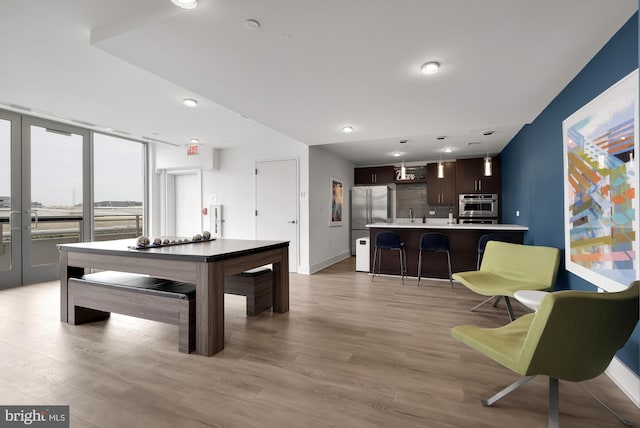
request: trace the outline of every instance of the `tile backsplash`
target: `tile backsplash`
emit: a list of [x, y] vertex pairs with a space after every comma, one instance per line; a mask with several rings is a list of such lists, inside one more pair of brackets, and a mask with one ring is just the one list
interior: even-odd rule
[[427, 218], [447, 218], [450, 210], [456, 218], [457, 214], [457, 207], [446, 205], [428, 205], [426, 201], [428, 189], [426, 183], [413, 183], [409, 184], [396, 184], [396, 218], [409, 218], [409, 208], [412, 208], [415, 219], [421, 219], [423, 216]]

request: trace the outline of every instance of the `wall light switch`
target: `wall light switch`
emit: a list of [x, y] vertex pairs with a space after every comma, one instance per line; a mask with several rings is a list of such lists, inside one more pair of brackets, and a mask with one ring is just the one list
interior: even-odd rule
[[520, 211], [518, 210], [517, 209], [515, 214], [517, 218], [518, 217], [520, 216]]

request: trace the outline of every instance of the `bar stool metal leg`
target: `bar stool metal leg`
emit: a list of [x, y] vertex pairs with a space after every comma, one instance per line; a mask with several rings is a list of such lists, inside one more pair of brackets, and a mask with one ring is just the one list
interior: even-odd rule
[[419, 254], [418, 269], [418, 286], [420, 286], [421, 273], [422, 261], [422, 250], [419, 250]]
[[451, 262], [450, 255], [449, 251], [446, 251], [447, 256], [448, 260], [449, 276], [450, 284], [451, 288], [453, 288], [452, 275]]
[[406, 265], [404, 264], [406, 263], [404, 255], [404, 250], [401, 248], [399, 251], [400, 262], [401, 276], [402, 285], [404, 285], [404, 281]]
[[372, 275], [371, 282], [374, 282], [375, 275], [376, 261], [376, 257], [378, 252], [378, 248], [375, 248], [374, 253], [372, 271]]

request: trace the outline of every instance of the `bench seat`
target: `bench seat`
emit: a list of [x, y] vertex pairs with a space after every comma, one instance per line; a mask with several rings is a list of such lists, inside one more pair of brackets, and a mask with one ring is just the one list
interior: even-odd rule
[[179, 351], [189, 353], [195, 349], [195, 284], [155, 278], [137, 274], [107, 271], [84, 275], [82, 278], [68, 278], [68, 322], [73, 325], [108, 318], [111, 312], [177, 325], [179, 330]]
[[257, 316], [267, 310], [272, 309], [273, 277], [273, 271], [267, 267], [262, 267], [250, 270], [235, 275], [225, 277], [225, 293], [246, 296], [246, 312], [247, 316]]

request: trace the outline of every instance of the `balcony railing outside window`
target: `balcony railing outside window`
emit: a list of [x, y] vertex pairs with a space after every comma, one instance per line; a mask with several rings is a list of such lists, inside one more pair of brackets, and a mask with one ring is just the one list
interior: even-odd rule
[[[57, 263], [59, 255], [57, 248], [57, 244], [80, 242], [85, 240], [82, 234], [82, 216], [52, 216], [40, 215], [36, 226], [31, 230], [32, 240], [32, 265], [40, 265], [52, 263]], [[108, 212], [108, 209], [100, 208], [96, 210], [94, 240], [99, 241], [132, 238], [142, 235], [143, 220], [142, 207], [128, 208], [129, 213], [115, 212]], [[0, 270], [10, 268], [10, 259], [11, 237], [8, 210], [0, 209], [0, 231], [1, 235], [0, 256]]]

